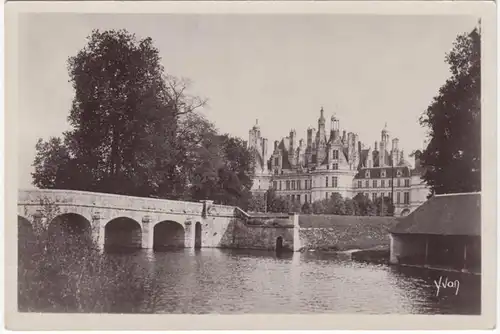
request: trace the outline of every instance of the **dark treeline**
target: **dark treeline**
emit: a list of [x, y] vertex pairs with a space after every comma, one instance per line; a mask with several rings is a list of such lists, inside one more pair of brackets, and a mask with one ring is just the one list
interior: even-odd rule
[[275, 191], [271, 189], [264, 194], [260, 195], [254, 195], [247, 208], [252, 211], [259, 212], [287, 213], [292, 212], [308, 214], [323, 214], [344, 215], [367, 216], [393, 216], [394, 212], [394, 205], [389, 197], [385, 197], [382, 203], [382, 198], [378, 197], [374, 202], [362, 194], [358, 194], [353, 198], [344, 198], [338, 193], [333, 193], [330, 198], [302, 204], [298, 201], [290, 201], [283, 197], [276, 195]]

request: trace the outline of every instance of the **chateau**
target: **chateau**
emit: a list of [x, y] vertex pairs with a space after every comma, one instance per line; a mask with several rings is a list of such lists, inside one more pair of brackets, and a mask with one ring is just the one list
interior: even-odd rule
[[372, 147], [365, 148], [355, 133], [344, 131], [340, 132], [339, 121], [335, 116], [331, 116], [330, 133], [326, 132], [326, 122], [323, 108], [321, 108], [318, 124], [318, 130], [308, 127], [306, 143], [303, 139], [297, 140], [296, 130], [291, 130], [288, 136], [279, 141], [275, 141], [272, 152], [268, 153], [268, 140], [262, 136], [257, 122], [249, 132], [248, 148], [253, 152], [255, 164], [254, 169], [255, 174], [252, 193], [263, 194], [267, 189], [274, 188], [277, 194], [302, 204], [328, 198], [334, 193], [339, 193], [345, 198], [352, 198], [360, 193], [374, 200], [378, 197], [394, 197], [395, 216], [406, 215], [414, 210], [424, 202], [429, 191], [421, 179], [422, 169], [417, 156], [414, 169], [404, 158], [404, 152], [398, 148], [399, 141], [396, 137], [390, 141], [389, 133], [385, 126], [381, 133], [381, 140]]

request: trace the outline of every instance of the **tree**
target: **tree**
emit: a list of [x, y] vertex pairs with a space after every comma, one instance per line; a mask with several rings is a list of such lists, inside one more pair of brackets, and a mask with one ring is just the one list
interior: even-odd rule
[[32, 174], [34, 183], [40, 187], [45, 188], [55, 187], [61, 189], [70, 188], [72, 180], [71, 170], [69, 170], [71, 160], [69, 151], [60, 138], [52, 137], [46, 142], [40, 139], [39, 139], [36, 145], [36, 155], [34, 160], [35, 172]]
[[[183, 118], [187, 118], [199, 107], [204, 105], [205, 101], [187, 94], [188, 82], [165, 74], [158, 51], [150, 38], [138, 40], [135, 36], [124, 30], [112, 30], [101, 32], [95, 29], [88, 39], [87, 45], [68, 61], [68, 70], [75, 95], [68, 119], [72, 129], [63, 134], [64, 140], [37, 143], [37, 156], [34, 162], [35, 172], [32, 177], [34, 185], [45, 188], [58, 188], [62, 186], [74, 189], [153, 197], [176, 198], [183, 196], [188, 181], [183, 164], [189, 156], [189, 148], [183, 140]], [[64, 176], [63, 170], [71, 170], [71, 177]], [[61, 171], [54, 174], [55, 169]]]
[[326, 199], [322, 199], [324, 200], [318, 200], [313, 202], [312, 205], [312, 212], [315, 214], [326, 214], [328, 209], [328, 200]]
[[307, 214], [311, 214], [312, 212], [312, 208], [310, 203], [309, 202], [305, 202], [302, 206], [301, 211], [302, 213]]
[[274, 189], [269, 189], [267, 192], [267, 211], [269, 212], [280, 213], [288, 213], [289, 211], [289, 205], [288, 201], [277, 195]]
[[375, 216], [377, 213], [377, 209], [373, 203], [368, 197], [363, 195], [364, 194], [357, 194], [353, 199], [354, 202], [356, 202], [356, 206], [359, 208], [359, 212], [358, 212], [360, 216]]
[[345, 208], [345, 214], [350, 216], [359, 215], [359, 209], [356, 202], [353, 200], [349, 198], [346, 198], [344, 202]]
[[481, 163], [481, 134], [480, 99], [481, 95], [480, 78], [481, 67], [480, 38], [480, 29], [474, 29], [471, 33], [458, 36], [450, 53], [446, 55], [446, 62], [450, 65], [451, 76], [440, 89], [438, 94], [420, 119], [421, 125], [428, 128], [430, 140], [420, 158], [425, 171], [423, 178], [430, 187], [432, 192], [437, 194], [462, 192], [481, 191], [480, 167]]
[[339, 193], [333, 193], [327, 203], [327, 213], [337, 215], [345, 215], [346, 213], [345, 201]]
[[374, 203], [373, 203], [376, 208], [376, 215], [379, 216], [393, 216], [394, 212], [394, 206], [390, 197], [385, 197], [382, 199], [381, 197], [377, 197]]

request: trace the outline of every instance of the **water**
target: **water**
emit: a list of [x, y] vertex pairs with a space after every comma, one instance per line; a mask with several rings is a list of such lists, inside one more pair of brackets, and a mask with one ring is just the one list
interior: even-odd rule
[[[142, 250], [131, 254], [112, 254], [111, 257], [126, 257], [128, 261], [134, 261], [158, 280], [155, 296], [144, 296], [145, 301], [154, 298], [154, 313], [187, 313], [196, 314], [213, 313], [224, 314], [247, 313], [349, 313], [372, 314], [480, 314], [480, 277], [462, 274], [451, 274], [412, 268], [398, 268], [382, 265], [361, 264], [349, 260], [346, 255], [311, 253], [287, 253], [280, 255], [271, 252], [259, 251], [210, 249], [194, 250], [187, 249], [178, 251], [160, 252]], [[439, 280], [439, 276], [461, 282], [457, 296], [456, 289], [441, 289], [438, 297], [434, 280]]]

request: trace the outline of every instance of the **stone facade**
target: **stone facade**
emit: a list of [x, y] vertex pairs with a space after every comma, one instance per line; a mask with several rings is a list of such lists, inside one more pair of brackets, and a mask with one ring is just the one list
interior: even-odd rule
[[[405, 160], [403, 151], [399, 149], [399, 139], [395, 138], [391, 140], [386, 126], [381, 132], [381, 141], [375, 142], [374, 147], [365, 148], [358, 135], [352, 132], [340, 131], [340, 122], [335, 116], [331, 117], [330, 134], [326, 132], [324, 111], [321, 107], [317, 130], [311, 127], [307, 129], [307, 141], [297, 139], [296, 131], [292, 129], [288, 136], [279, 141], [275, 141], [272, 153], [268, 155], [266, 139], [262, 137], [258, 123], [249, 131], [248, 149], [254, 154], [255, 174], [252, 191], [258, 195], [273, 187], [278, 194], [293, 202], [308, 203], [331, 197], [333, 193], [339, 193], [345, 198], [351, 198], [360, 193], [374, 199], [381, 196], [388, 197], [394, 194], [395, 211], [396, 215], [406, 215], [424, 202], [429, 191], [420, 178], [423, 172], [417, 158], [415, 169]], [[390, 185], [393, 181], [394, 174], [394, 182], [399, 185], [394, 191]]]

